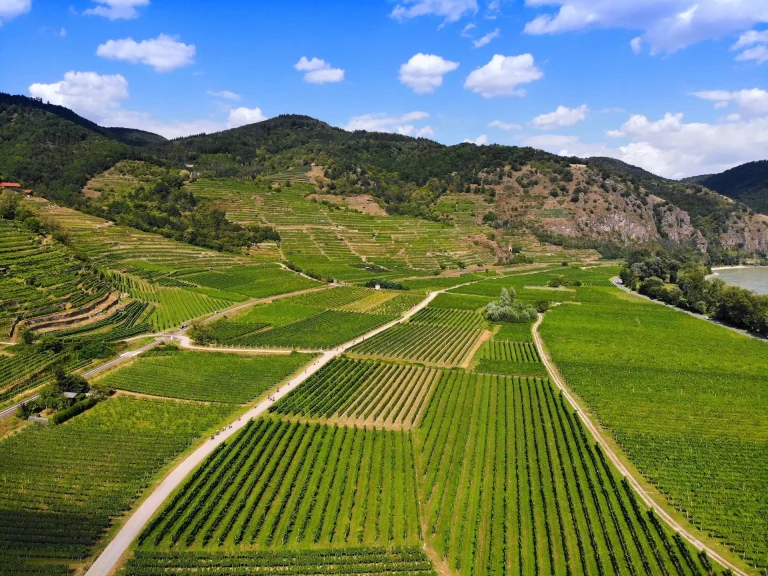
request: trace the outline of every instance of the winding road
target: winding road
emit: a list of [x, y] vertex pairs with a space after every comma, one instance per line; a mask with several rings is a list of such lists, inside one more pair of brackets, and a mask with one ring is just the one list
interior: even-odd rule
[[535, 343], [540, 356], [552, 380], [561, 391], [570, 404], [578, 414], [581, 420], [601, 447], [620, 474], [626, 477], [631, 486], [647, 506], [652, 509], [670, 527], [677, 532], [686, 540], [699, 551], [705, 551], [707, 555], [722, 566], [731, 570], [737, 576], [749, 576], [749, 574], [733, 564], [702, 542], [667, 513], [649, 494], [637, 480], [605, 439], [599, 428], [593, 421], [591, 417], [576, 401], [572, 393], [564, 381], [545, 348], [538, 330], [544, 319], [544, 315], [540, 314], [532, 330]]

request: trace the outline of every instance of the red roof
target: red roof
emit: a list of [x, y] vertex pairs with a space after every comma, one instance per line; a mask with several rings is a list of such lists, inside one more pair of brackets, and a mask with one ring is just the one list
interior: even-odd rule
[[26, 189], [22, 192], [26, 195], [32, 195], [33, 193], [34, 192], [30, 189]]
[[2, 182], [0, 185], [3, 188], [19, 188], [22, 186], [18, 183], [10, 182]]

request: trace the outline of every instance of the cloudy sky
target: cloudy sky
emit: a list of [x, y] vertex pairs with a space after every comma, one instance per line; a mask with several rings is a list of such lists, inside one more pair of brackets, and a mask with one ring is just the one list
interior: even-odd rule
[[747, 161], [768, 158], [768, 0], [315, 0], [219, 0], [215, 2], [185, 0], [0, 0], [0, 91], [36, 96], [70, 108], [103, 125], [141, 128], [171, 137], [233, 128], [284, 113], [306, 114], [344, 128], [388, 131], [431, 138], [444, 143], [529, 145], [562, 154], [612, 156], [671, 178], [717, 172]]

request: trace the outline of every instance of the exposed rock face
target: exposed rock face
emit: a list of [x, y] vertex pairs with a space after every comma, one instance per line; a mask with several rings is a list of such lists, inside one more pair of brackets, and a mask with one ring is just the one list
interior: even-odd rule
[[659, 206], [655, 209], [659, 219], [659, 225], [663, 234], [670, 239], [679, 243], [688, 243], [693, 241], [698, 250], [705, 252], [709, 244], [700, 231], [696, 230], [691, 223], [689, 214], [685, 211], [670, 204], [664, 207]]
[[724, 248], [739, 248], [751, 252], [768, 252], [768, 217], [761, 215], [740, 218], [732, 215], [729, 219], [728, 231], [720, 235], [721, 242]]

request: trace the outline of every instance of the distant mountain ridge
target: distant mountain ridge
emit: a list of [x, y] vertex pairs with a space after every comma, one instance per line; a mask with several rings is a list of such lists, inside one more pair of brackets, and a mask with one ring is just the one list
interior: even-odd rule
[[719, 174], [703, 175], [685, 179], [686, 182], [699, 184], [745, 204], [756, 211], [768, 215], [768, 160], [762, 160], [748, 163], [735, 167]]
[[750, 213], [746, 203], [730, 201], [701, 183], [672, 181], [611, 158], [566, 158], [528, 147], [462, 144], [447, 146], [431, 140], [388, 133], [349, 132], [303, 115], [283, 115], [258, 123], [211, 134], [203, 134], [170, 140], [147, 132], [122, 128], [103, 128], [68, 109], [22, 96], [0, 95], [0, 176], [22, 182], [50, 199], [72, 207], [86, 209], [89, 202], [82, 191], [89, 179], [125, 160], [140, 160], [177, 171], [193, 165], [196, 176], [267, 181], [274, 175], [301, 166], [312, 166], [319, 191], [336, 195], [369, 195], [390, 214], [406, 214], [435, 220], [451, 218], [436, 208], [445, 193], [480, 193], [495, 206], [497, 214], [478, 215], [478, 224], [490, 222], [500, 229], [524, 229], [545, 240], [579, 247], [622, 246], [645, 242], [672, 242], [710, 253], [715, 261], [726, 261], [733, 253], [768, 253], [768, 220]]

